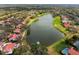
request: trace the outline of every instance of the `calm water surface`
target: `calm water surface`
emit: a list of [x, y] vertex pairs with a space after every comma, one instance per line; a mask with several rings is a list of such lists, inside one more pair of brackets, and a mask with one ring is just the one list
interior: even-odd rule
[[50, 45], [55, 42], [59, 40], [65, 36], [59, 31], [52, 26], [53, 18], [51, 14], [46, 14], [48, 15], [45, 15], [41, 17], [39, 17], [39, 21], [38, 21], [34, 23], [30, 26], [30, 34], [28, 35], [29, 41], [30, 43], [34, 43], [38, 41], [42, 42], [40, 43], [46, 45], [46, 46]]

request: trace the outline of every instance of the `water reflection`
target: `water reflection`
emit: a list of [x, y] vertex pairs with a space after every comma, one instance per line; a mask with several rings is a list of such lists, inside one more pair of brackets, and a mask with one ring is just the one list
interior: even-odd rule
[[39, 41], [43, 44], [47, 46], [50, 45], [55, 42], [61, 39], [61, 37], [62, 39], [64, 35], [53, 27], [52, 24], [53, 18], [51, 14], [47, 14], [49, 15], [45, 15], [39, 18], [39, 21], [38, 21], [34, 23], [30, 26], [30, 34], [28, 36], [30, 44], [31, 43], [37, 43], [35, 42]]

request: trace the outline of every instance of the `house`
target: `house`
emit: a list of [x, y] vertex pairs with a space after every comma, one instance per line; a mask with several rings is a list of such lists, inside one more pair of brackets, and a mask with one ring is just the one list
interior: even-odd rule
[[9, 37], [9, 41], [16, 41], [18, 37], [18, 35], [16, 34], [12, 34], [7, 37]]
[[0, 41], [4, 40], [3, 39], [0, 35]]
[[79, 55], [79, 51], [75, 50], [72, 46], [71, 49], [70, 47], [68, 51], [69, 55]]
[[16, 33], [21, 33], [21, 29], [17, 28], [13, 31]]
[[61, 52], [62, 54], [67, 55], [68, 55], [68, 48], [64, 48]]
[[69, 18], [69, 16], [65, 15], [63, 15], [61, 16], [62, 20], [68, 20]]
[[64, 21], [63, 26], [66, 28], [70, 27], [70, 23], [69, 22], [65, 22]]
[[0, 41], [0, 50], [1, 52], [4, 44], [4, 42]]
[[27, 23], [23, 22], [21, 23], [25, 25]]
[[75, 29], [78, 33], [79, 29], [79, 26], [74, 26]]
[[79, 18], [76, 18], [75, 21], [79, 23]]
[[70, 20], [69, 22], [69, 17], [67, 16], [61, 16], [62, 18], [62, 23], [65, 28], [68, 28], [70, 26], [71, 22]]
[[79, 26], [71, 25], [70, 27], [69, 25], [69, 30], [73, 32], [79, 32]]
[[73, 44], [79, 51], [79, 40], [77, 40], [73, 42]]
[[6, 26], [11, 26], [11, 22], [7, 21], [5, 21], [4, 24]]
[[22, 24], [20, 24], [15, 27], [17, 28], [22, 28]]
[[72, 47], [68, 48], [66, 48], [61, 51], [62, 54], [67, 55], [79, 55], [79, 51], [75, 49]]
[[62, 20], [62, 23], [68, 22], [68, 20]]
[[0, 21], [0, 25], [3, 25], [4, 21]]
[[9, 22], [13, 19], [9, 18], [5, 21], [8, 22]]
[[4, 32], [4, 30], [0, 30], [0, 34], [3, 34]]
[[2, 53], [3, 52], [6, 54], [12, 54], [14, 49], [20, 47], [15, 43], [8, 42], [10, 43], [6, 43], [2, 49]]
[[0, 30], [0, 40], [4, 38], [5, 37], [5, 33], [4, 35], [5, 31], [4, 30]]
[[73, 32], [77, 32], [77, 31], [75, 27], [76, 26], [71, 26], [73, 25], [69, 26], [69, 31]]
[[21, 22], [24, 20], [20, 19], [17, 19], [15, 22], [16, 25], [21, 24]]
[[66, 22], [70, 22], [69, 17], [70, 16], [65, 15], [67, 16], [62, 15], [61, 17], [62, 19], [62, 23]]

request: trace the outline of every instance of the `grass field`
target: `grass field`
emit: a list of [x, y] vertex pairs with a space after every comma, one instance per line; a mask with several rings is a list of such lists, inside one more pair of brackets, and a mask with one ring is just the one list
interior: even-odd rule
[[53, 25], [55, 27], [63, 33], [66, 33], [67, 32], [66, 28], [63, 27], [61, 21], [61, 17], [59, 16], [57, 16], [54, 18]]

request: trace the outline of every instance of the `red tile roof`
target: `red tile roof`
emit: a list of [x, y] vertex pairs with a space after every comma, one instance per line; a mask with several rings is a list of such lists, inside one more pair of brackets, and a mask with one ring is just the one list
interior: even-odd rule
[[9, 36], [9, 40], [16, 40], [18, 36], [16, 35], [18, 34], [13, 34]]
[[73, 47], [69, 49], [69, 54], [72, 55], [79, 55], [79, 51], [75, 50]]
[[18, 28], [13, 31], [19, 33], [22, 32], [20, 31], [22, 30]]
[[3, 48], [4, 53], [5, 52], [9, 52], [13, 50], [16, 45], [15, 43], [10, 43], [6, 44]]
[[17, 34], [13, 34], [12, 33], [11, 38], [14, 38], [14, 40], [17, 36]]
[[62, 16], [62, 18], [69, 18], [69, 16]]
[[68, 28], [70, 25], [70, 23], [68, 22], [64, 22], [63, 26], [64, 24], [64, 27]]

